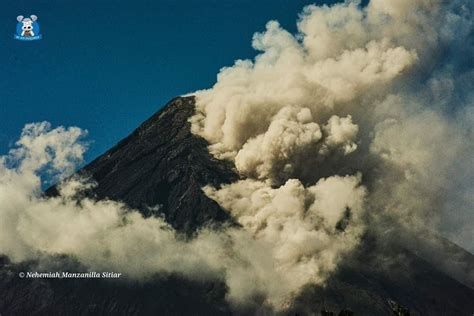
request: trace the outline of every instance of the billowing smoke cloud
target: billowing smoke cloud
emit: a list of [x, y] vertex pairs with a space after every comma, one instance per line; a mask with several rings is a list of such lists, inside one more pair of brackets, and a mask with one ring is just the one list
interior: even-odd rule
[[[335, 176], [321, 180], [314, 185], [306, 188], [296, 179], [289, 180], [279, 188], [273, 189], [264, 183], [256, 180], [244, 180], [217, 190], [207, 187], [204, 192], [216, 200], [236, 218], [246, 231], [250, 233], [254, 240], [262, 241], [270, 251], [260, 255], [269, 254], [273, 265], [279, 276], [276, 280], [271, 279], [265, 280], [270, 284], [274, 282], [275, 288], [284, 294], [293, 293], [307, 283], [321, 283], [336, 267], [342, 255], [353, 249], [360, 237], [363, 230], [361, 215], [366, 190], [360, 186], [360, 179], [357, 175], [343, 177]], [[285, 296], [279, 297], [269, 292], [274, 303], [281, 303]]]
[[[350, 115], [344, 118], [332, 116], [322, 128], [314, 122], [310, 109], [304, 108], [284, 107], [275, 115], [266, 132], [248, 140], [238, 152], [235, 158], [235, 164], [241, 174], [260, 179], [268, 179], [273, 182], [284, 181], [297, 172], [300, 167], [307, 164], [308, 159], [323, 161], [329, 153], [338, 151], [344, 155], [352, 152], [358, 147], [353, 141], [358, 133], [358, 126], [352, 123], [352, 119]], [[307, 154], [316, 155], [312, 158]]]
[[[256, 237], [269, 240], [276, 252], [289, 246], [293, 249], [282, 268], [296, 280], [301, 276], [312, 282], [323, 282], [300, 271], [332, 270], [340, 257], [358, 244], [360, 231], [366, 229], [384, 234], [401, 226], [413, 232], [425, 230], [437, 231], [473, 251], [473, 156], [473, 62], [468, 56], [474, 56], [473, 41], [472, 3], [467, 1], [412, 0], [408, 1], [373, 0], [364, 8], [355, 0], [331, 6], [307, 6], [298, 21], [298, 33], [293, 35], [281, 28], [276, 21], [268, 22], [265, 32], [254, 34], [253, 47], [261, 53], [253, 60], [238, 60], [233, 66], [222, 69], [213, 88], [197, 92], [197, 113], [191, 120], [193, 132], [209, 140], [210, 152], [218, 158], [232, 160], [238, 172], [249, 179], [217, 190], [206, 189], [206, 193], [231, 212], [241, 225]], [[360, 178], [359, 188], [364, 191], [365, 203], [354, 205], [347, 202], [362, 197], [353, 189], [345, 205], [352, 214], [363, 214], [365, 226], [359, 224], [357, 216], [348, 221], [344, 243], [345, 249], [338, 247], [340, 236], [319, 221], [312, 222], [314, 213], [321, 216], [335, 229], [331, 216], [340, 221], [343, 207], [335, 209], [315, 198], [311, 192], [322, 183]], [[339, 185], [326, 187], [329, 201], [345, 196], [345, 189]], [[300, 194], [292, 186], [308, 193], [305, 204], [308, 209], [289, 206]], [[262, 203], [261, 192], [278, 197], [278, 203]], [[296, 224], [292, 219], [300, 212], [305, 220]], [[287, 226], [299, 228], [288, 235]], [[320, 240], [309, 237], [322, 233]], [[312, 262], [299, 259], [316, 258]], [[293, 244], [292, 237], [299, 241]]]
[[[191, 119], [193, 132], [210, 141], [210, 150], [217, 158], [234, 160], [237, 172], [270, 188], [298, 178], [307, 188], [326, 177], [362, 174], [362, 183], [368, 190], [367, 204], [364, 209], [372, 220], [396, 220], [410, 229], [437, 228], [469, 249], [474, 249], [472, 230], [473, 146], [472, 142], [473, 74], [473, 43], [472, 3], [468, 1], [417, 0], [413, 1], [372, 0], [365, 8], [356, 0], [330, 6], [307, 6], [298, 21], [298, 33], [293, 35], [281, 28], [276, 21], [268, 22], [265, 32], [254, 34], [253, 47], [261, 53], [253, 60], [238, 60], [233, 66], [222, 69], [213, 88], [197, 92], [197, 114]], [[217, 193], [211, 196], [228, 209], [226, 202]], [[234, 190], [241, 192], [241, 187], [253, 183], [245, 180]], [[463, 219], [453, 224], [453, 218]]]
[[474, 53], [472, 3], [468, 1], [414, 0], [372, 0], [365, 8], [355, 1], [329, 6], [307, 6], [298, 20], [298, 33], [294, 35], [282, 29], [276, 21], [269, 22], [265, 31], [254, 35], [252, 47], [261, 52], [254, 60], [240, 60], [219, 73], [217, 82], [211, 89], [197, 92], [197, 113], [191, 120], [193, 132], [208, 140], [210, 152], [218, 158], [232, 160], [243, 180], [219, 188], [205, 187], [203, 191], [229, 212], [241, 226], [217, 231], [202, 230], [193, 240], [183, 240], [162, 218], [142, 218], [139, 213], [113, 201], [95, 201], [81, 196], [81, 192], [94, 184], [76, 177], [66, 181], [60, 187], [60, 196], [47, 199], [41, 196], [41, 183], [37, 173], [47, 172], [61, 180], [71, 173], [85, 150], [80, 140], [84, 132], [76, 128], [51, 129], [47, 123], [27, 125], [17, 146], [0, 164], [0, 251], [17, 262], [53, 254], [69, 254], [91, 269], [114, 269], [141, 280], [154, 273], [177, 273], [193, 279], [221, 279], [229, 286], [228, 299], [235, 304], [247, 304], [257, 297], [264, 297], [267, 305], [281, 308], [307, 283], [323, 284], [344, 257], [357, 247], [366, 230], [378, 233], [401, 225], [410, 230], [437, 229], [472, 251], [473, 170], [474, 76], [472, 57]]

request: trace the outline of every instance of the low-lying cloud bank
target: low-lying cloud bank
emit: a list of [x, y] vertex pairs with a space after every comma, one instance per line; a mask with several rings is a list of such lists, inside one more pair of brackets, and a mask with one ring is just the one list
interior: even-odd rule
[[144, 218], [138, 213], [115, 201], [94, 201], [80, 194], [95, 184], [86, 179], [74, 178], [62, 182], [59, 197], [42, 197], [39, 173], [46, 173], [63, 180], [74, 171], [86, 148], [81, 139], [86, 133], [78, 128], [52, 128], [46, 123], [29, 124], [25, 127], [16, 147], [0, 161], [0, 251], [16, 262], [57, 254], [69, 254], [91, 270], [113, 269], [133, 278], [144, 279], [155, 273], [176, 273], [192, 279], [217, 279], [225, 281], [229, 288], [228, 301], [237, 305], [247, 304], [262, 296], [268, 306], [280, 309], [307, 283], [323, 283], [346, 255], [356, 248], [366, 229], [383, 232], [399, 225], [414, 231], [427, 228], [438, 230], [473, 251], [473, 153], [474, 93], [472, 3], [468, 1], [402, 0], [373, 0], [363, 8], [355, 1], [331, 6], [310, 6], [305, 8], [298, 22], [299, 34], [291, 35], [274, 21], [267, 23], [267, 30], [254, 36], [253, 47], [262, 53], [253, 60], [241, 60], [221, 71], [214, 87], [197, 93], [197, 114], [191, 119], [193, 132], [209, 140], [211, 152], [220, 159], [230, 159], [245, 179], [218, 189], [205, 186], [204, 192], [232, 214], [242, 227], [218, 231], [202, 230], [193, 240], [184, 240], [161, 218]]
[[[226, 202], [222, 202], [243, 225], [245, 229], [229, 228], [218, 231], [202, 230], [191, 240], [182, 239], [162, 218], [144, 218], [140, 213], [114, 201], [96, 201], [81, 194], [94, 186], [93, 182], [78, 177], [66, 178], [75, 168], [86, 148], [81, 139], [86, 133], [78, 128], [51, 128], [47, 122], [26, 125], [20, 139], [10, 154], [0, 158], [0, 252], [15, 262], [41, 259], [51, 255], [67, 254], [92, 271], [109, 270], [120, 271], [128, 278], [144, 280], [156, 273], [174, 273], [196, 280], [222, 280], [229, 286], [228, 301], [236, 305], [249, 305], [256, 298], [263, 298], [268, 308], [281, 307], [307, 282], [321, 282], [336, 266], [339, 255], [350, 250], [362, 231], [363, 224], [359, 217], [366, 191], [360, 185], [360, 176], [334, 177], [322, 180], [307, 189], [297, 180], [291, 180], [277, 189], [270, 189], [256, 181], [240, 182], [218, 191], [206, 187], [209, 195]], [[46, 198], [42, 195], [40, 173], [53, 175], [62, 180], [57, 197]]]

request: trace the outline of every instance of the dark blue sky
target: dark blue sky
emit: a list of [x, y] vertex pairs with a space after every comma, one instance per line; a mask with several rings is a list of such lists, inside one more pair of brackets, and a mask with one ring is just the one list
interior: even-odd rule
[[[48, 120], [54, 125], [74, 125], [89, 130], [90, 149], [86, 157], [88, 162], [120, 140], [174, 96], [212, 86], [218, 71], [222, 66], [231, 65], [236, 58], [249, 58], [255, 55], [250, 44], [253, 32], [264, 30], [265, 23], [271, 19], [277, 19], [287, 29], [295, 32], [297, 15], [304, 6], [316, 1], [298, 0], [192, 0], [187, 1], [165, 0], [5, 0], [1, 2], [0, 23], [0, 153], [4, 154], [17, 138], [24, 123]], [[43, 39], [35, 42], [21, 42], [13, 39], [17, 15], [37, 15], [42, 29]]]

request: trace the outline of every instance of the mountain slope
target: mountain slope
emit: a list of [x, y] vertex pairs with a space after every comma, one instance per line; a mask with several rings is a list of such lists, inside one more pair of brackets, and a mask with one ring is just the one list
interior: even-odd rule
[[[190, 133], [190, 125], [187, 120], [194, 110], [194, 97], [185, 97], [172, 100], [168, 105], [145, 122], [129, 136], [80, 171], [92, 177], [99, 184], [93, 193], [97, 199], [109, 198], [122, 201], [131, 207], [140, 210], [146, 217], [161, 213], [170, 224], [182, 232], [191, 234], [201, 226], [232, 221], [227, 212], [216, 203], [205, 196], [201, 189], [205, 184], [219, 185], [236, 181], [238, 177], [231, 165], [213, 158], [208, 152], [206, 141]], [[471, 315], [474, 311], [474, 290], [450, 277], [411, 250], [390, 241], [383, 243], [367, 238], [358, 251], [344, 261], [335, 274], [330, 277], [325, 287], [308, 286], [290, 307], [288, 314], [313, 315], [325, 309], [337, 312], [343, 309], [353, 310], [357, 315], [393, 315], [393, 303], [409, 308], [412, 315]], [[185, 280], [177, 276], [159, 276], [144, 283], [100, 280], [43, 280], [21, 279], [17, 277], [19, 271], [34, 271], [35, 263], [13, 265], [5, 257], [0, 262], [0, 315], [98, 314], [129, 315], [209, 315], [232, 314], [231, 310], [225, 301], [225, 285], [221, 283], [198, 283]], [[54, 258], [54, 264], [65, 265], [71, 270], [82, 270], [67, 258]], [[464, 255], [464, 259], [471, 268], [474, 261], [472, 255]], [[55, 188], [50, 188], [46, 194], [55, 194]]]
[[[123, 202], [132, 208], [140, 210], [146, 216], [156, 213], [164, 215], [167, 221], [179, 230], [189, 233], [205, 224], [216, 223], [230, 220], [228, 213], [221, 209], [218, 204], [204, 195], [200, 188], [209, 183], [214, 186], [235, 181], [238, 177], [227, 163], [215, 159], [208, 153], [206, 141], [192, 134], [187, 120], [194, 111], [194, 97], [175, 98], [165, 107], [146, 121], [129, 136], [85, 167], [81, 172], [92, 177], [98, 185], [94, 192], [98, 199], [109, 199]], [[53, 195], [54, 187], [48, 193]]]
[[292, 312], [305, 315], [311, 311], [325, 306], [329, 310], [337, 311], [342, 308], [348, 308], [360, 315], [390, 315], [393, 311], [391, 302], [409, 309], [411, 315], [471, 315], [474, 310], [474, 290], [440, 271], [437, 267], [402, 246], [393, 243], [374, 246], [365, 244], [351, 258], [347, 258], [340, 266], [335, 274], [330, 277], [325, 287], [308, 286], [301, 294], [293, 305]]

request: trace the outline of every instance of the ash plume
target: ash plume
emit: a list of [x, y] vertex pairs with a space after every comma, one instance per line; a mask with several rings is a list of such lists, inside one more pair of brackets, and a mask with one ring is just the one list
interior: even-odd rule
[[[434, 0], [404, 1], [372, 0], [364, 7], [357, 1], [349, 1], [331, 6], [307, 6], [299, 17], [297, 34], [291, 34], [274, 21], [268, 22], [265, 31], [254, 35], [252, 45], [260, 54], [253, 60], [237, 60], [233, 66], [223, 68], [218, 75], [216, 84], [210, 89], [197, 92], [197, 114], [190, 119], [193, 132], [210, 142], [209, 150], [216, 158], [234, 161], [237, 172], [248, 179], [218, 189], [207, 188], [205, 192], [233, 215], [243, 227], [256, 238], [271, 239], [273, 256], [278, 269], [298, 279], [298, 266], [313, 257], [335, 258], [329, 267], [324, 260], [314, 260], [305, 267], [305, 279], [321, 283], [349, 249], [357, 246], [361, 234], [346, 234], [345, 249], [336, 246], [341, 237], [336, 229], [330, 230], [319, 221], [311, 222], [314, 213], [328, 220], [335, 215], [331, 224], [343, 220], [343, 208], [360, 215], [345, 219], [348, 230], [369, 230], [381, 236], [398, 229], [420, 235], [434, 232], [448, 237], [470, 250], [474, 249], [472, 223], [474, 205], [472, 201], [474, 148], [472, 143], [474, 98], [472, 93], [473, 73], [473, 40], [472, 3], [467, 1], [438, 1]], [[297, 197], [300, 191], [287, 189], [294, 186], [310, 192], [321, 183], [341, 181], [353, 177], [360, 179], [358, 185], [365, 193], [358, 209], [349, 203], [357, 194], [354, 186], [348, 200], [343, 199], [345, 190], [336, 184], [328, 194], [328, 200], [342, 200], [338, 211], [310, 195], [305, 197], [306, 205], [318, 205], [317, 211], [285, 205]], [[291, 239], [288, 235], [298, 239], [298, 246], [292, 245], [291, 259], [280, 254]], [[291, 217], [301, 213], [302, 223], [294, 224]], [[324, 241], [312, 239], [315, 234], [324, 234]], [[278, 202], [269, 207], [274, 196], [278, 195]], [[291, 214], [284, 220], [279, 214], [285, 212]], [[364, 219], [361, 224], [356, 217]], [[306, 220], [312, 223], [305, 227]]]

